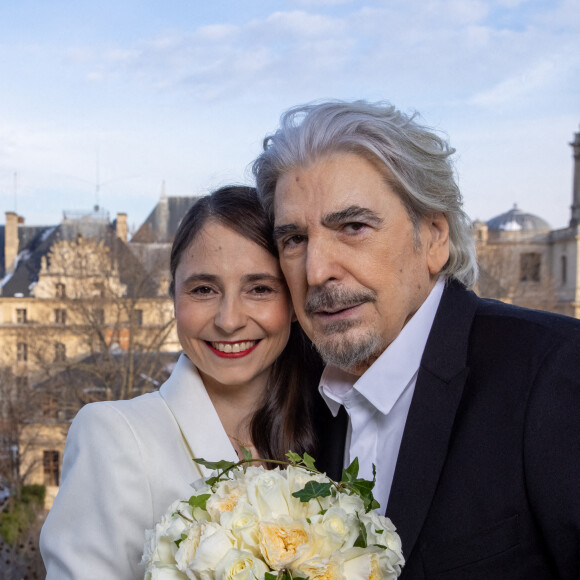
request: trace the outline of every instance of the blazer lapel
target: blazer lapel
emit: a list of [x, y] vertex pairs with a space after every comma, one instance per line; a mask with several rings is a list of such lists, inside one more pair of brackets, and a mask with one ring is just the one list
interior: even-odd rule
[[446, 457], [455, 417], [468, 373], [466, 364], [469, 332], [477, 306], [478, 297], [452, 281], [445, 289], [422, 359], [413, 398], [406, 423], [386, 512], [397, 528], [402, 540], [403, 552], [407, 559], [412, 551], [428, 513]]
[[315, 454], [316, 466], [319, 471], [325, 473], [331, 478], [336, 481], [341, 479], [344, 462], [344, 456], [346, 435], [348, 423], [348, 415], [342, 405], [337, 416], [333, 417], [322, 396], [318, 396], [316, 400], [315, 411], [315, 419], [317, 439], [317, 448]]
[[[191, 452], [192, 458], [201, 458], [211, 461], [227, 460], [238, 462], [238, 458], [221, 423], [216, 411], [194, 366], [188, 358], [182, 354], [179, 359], [175, 368], [170, 377], [161, 387], [160, 394], [172, 413]], [[197, 464], [201, 477], [209, 477], [212, 471], [205, 467]]]

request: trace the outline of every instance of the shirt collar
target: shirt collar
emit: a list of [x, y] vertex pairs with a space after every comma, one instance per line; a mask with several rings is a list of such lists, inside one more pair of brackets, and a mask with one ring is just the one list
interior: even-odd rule
[[440, 278], [420, 308], [402, 329], [398, 336], [362, 376], [358, 377], [329, 364], [325, 369], [320, 380], [319, 390], [333, 415], [336, 416], [345, 398], [353, 388], [364, 397], [383, 414], [388, 414], [393, 406], [417, 373], [423, 353], [446, 282]]

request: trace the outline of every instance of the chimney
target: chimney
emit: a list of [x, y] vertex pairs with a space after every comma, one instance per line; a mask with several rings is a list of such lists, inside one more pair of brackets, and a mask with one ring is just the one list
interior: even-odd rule
[[575, 134], [575, 140], [570, 144], [573, 149], [574, 164], [573, 189], [573, 199], [571, 209], [571, 214], [570, 227], [575, 227], [580, 225], [580, 132]]
[[6, 219], [5, 232], [5, 246], [4, 250], [5, 272], [9, 274], [14, 272], [15, 263], [19, 248], [18, 233], [18, 221], [19, 223], [18, 215], [14, 212], [6, 212], [5, 215]]
[[126, 243], [128, 235], [127, 214], [125, 213], [117, 213], [116, 224], [116, 234], [119, 239]]

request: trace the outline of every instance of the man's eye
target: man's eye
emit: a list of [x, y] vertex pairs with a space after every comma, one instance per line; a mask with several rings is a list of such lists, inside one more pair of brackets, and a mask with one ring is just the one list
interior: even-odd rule
[[253, 293], [261, 295], [268, 294], [272, 292], [272, 288], [269, 287], [265, 285], [261, 285], [254, 287], [252, 290]]
[[353, 222], [345, 224], [344, 229], [347, 233], [355, 233], [359, 232], [367, 227], [367, 225], [363, 223], [359, 222]]

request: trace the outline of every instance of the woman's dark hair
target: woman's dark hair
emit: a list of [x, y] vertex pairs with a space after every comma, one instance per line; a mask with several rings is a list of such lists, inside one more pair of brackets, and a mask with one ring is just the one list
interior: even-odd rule
[[[262, 403], [252, 417], [250, 428], [253, 442], [261, 458], [284, 459], [287, 452], [291, 450], [301, 454], [305, 452], [312, 454], [315, 448], [315, 440], [313, 424], [313, 407], [323, 363], [298, 323], [293, 322], [288, 343], [272, 366], [268, 386]], [[196, 201], [184, 217], [177, 231], [171, 251], [170, 264], [171, 280], [169, 290], [171, 297], [175, 299], [175, 276], [181, 257], [209, 220], [215, 221], [259, 245], [277, 258], [277, 249], [272, 236], [273, 225], [261, 203], [254, 188], [242, 186], [225, 186]]]

